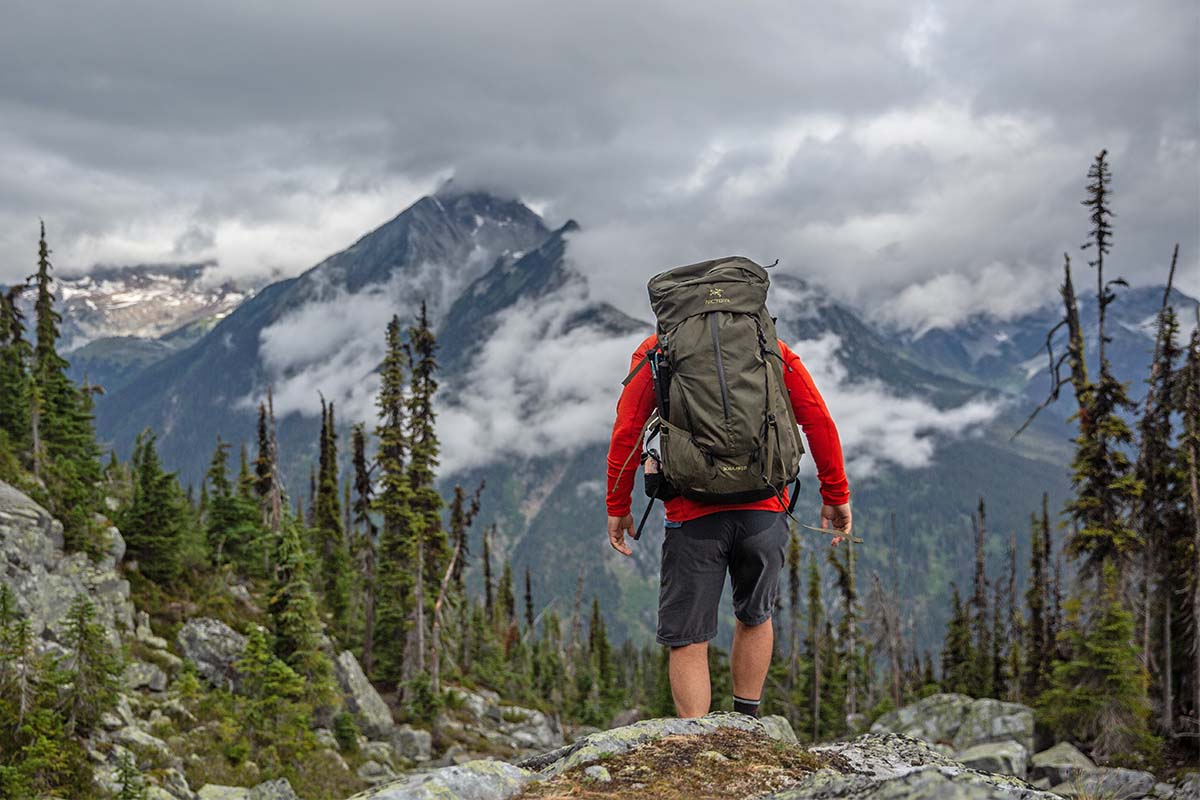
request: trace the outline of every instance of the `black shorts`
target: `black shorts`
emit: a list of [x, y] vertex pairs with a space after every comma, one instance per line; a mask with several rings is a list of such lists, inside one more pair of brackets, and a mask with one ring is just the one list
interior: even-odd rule
[[662, 555], [657, 640], [660, 644], [675, 647], [711, 640], [717, 634], [719, 606], [727, 572], [732, 579], [734, 615], [744, 624], [754, 626], [769, 620], [773, 613], [789, 535], [785, 513], [762, 510], [731, 510], [713, 513], [666, 529]]

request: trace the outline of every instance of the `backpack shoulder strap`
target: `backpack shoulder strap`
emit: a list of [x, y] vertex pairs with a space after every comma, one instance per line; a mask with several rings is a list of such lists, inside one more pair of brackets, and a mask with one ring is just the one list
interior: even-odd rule
[[627, 386], [641, 370], [655, 355], [659, 349], [659, 345], [655, 344], [654, 346], [648, 349], [644, 355], [633, 367], [622, 382], [622, 386]]

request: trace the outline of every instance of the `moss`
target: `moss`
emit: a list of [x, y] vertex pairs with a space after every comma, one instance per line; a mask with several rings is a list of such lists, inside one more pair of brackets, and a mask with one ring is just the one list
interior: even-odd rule
[[585, 778], [584, 770], [594, 762], [579, 765], [551, 779], [530, 784], [520, 798], [662, 798], [666, 800], [715, 800], [734, 797], [747, 797], [781, 790], [819, 769], [835, 766], [827, 756], [775, 740], [762, 733], [724, 728], [711, 733], [695, 735], [671, 735], [621, 754], [600, 759], [612, 778], [606, 783]]

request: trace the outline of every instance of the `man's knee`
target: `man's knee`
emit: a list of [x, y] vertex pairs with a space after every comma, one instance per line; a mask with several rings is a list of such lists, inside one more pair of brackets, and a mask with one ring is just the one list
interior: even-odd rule
[[735, 618], [735, 628], [748, 633], [762, 631], [764, 626], [770, 626], [772, 620], [769, 616], [764, 619], [757, 620], [753, 620], [749, 623], [743, 621]]

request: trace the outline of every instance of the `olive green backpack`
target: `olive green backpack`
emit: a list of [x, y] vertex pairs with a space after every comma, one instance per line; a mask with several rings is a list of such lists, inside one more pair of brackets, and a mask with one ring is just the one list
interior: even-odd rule
[[784, 380], [784, 368], [774, 324], [765, 304], [770, 281], [765, 269], [747, 258], [734, 256], [675, 268], [655, 276], [648, 283], [650, 302], [657, 319], [658, 344], [625, 380], [649, 363], [654, 381], [657, 409], [648, 426], [657, 428], [663, 476], [668, 486], [689, 499], [708, 503], [747, 503], [781, 496], [788, 483], [796, 480], [803, 447]]

